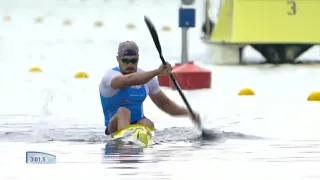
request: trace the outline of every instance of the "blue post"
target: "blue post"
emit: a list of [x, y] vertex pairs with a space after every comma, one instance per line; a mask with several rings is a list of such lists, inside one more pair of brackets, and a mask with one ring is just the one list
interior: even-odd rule
[[196, 14], [195, 8], [185, 8], [181, 7], [180, 9], [179, 7], [179, 27], [182, 28], [182, 46], [181, 59], [181, 63], [184, 64], [188, 62], [188, 38], [187, 34], [188, 28], [194, 28], [195, 26], [195, 12]]

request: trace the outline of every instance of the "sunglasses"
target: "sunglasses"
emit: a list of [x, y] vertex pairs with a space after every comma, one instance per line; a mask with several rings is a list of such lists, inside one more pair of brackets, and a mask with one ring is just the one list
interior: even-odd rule
[[130, 64], [128, 63], [135, 64], [139, 61], [138, 60], [137, 58], [127, 59], [129, 58], [125, 58], [120, 60], [125, 64]]

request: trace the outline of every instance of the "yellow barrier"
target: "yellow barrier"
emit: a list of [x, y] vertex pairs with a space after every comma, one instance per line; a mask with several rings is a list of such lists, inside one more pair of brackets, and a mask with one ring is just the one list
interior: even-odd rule
[[34, 19], [34, 22], [39, 24], [43, 22], [43, 18], [42, 17], [38, 17]]
[[250, 44], [259, 43], [299, 43], [318, 44], [320, 41], [320, 25], [317, 21], [317, 17], [320, 17], [320, 1], [316, 0], [224, 0], [222, 6], [216, 26], [212, 34], [211, 39], [213, 41], [224, 41], [232, 43], [246, 43]]
[[320, 91], [314, 91], [316, 92], [311, 92], [307, 99], [309, 101], [320, 101]]
[[36, 72], [39, 73], [37, 72], [42, 72], [42, 69], [40, 67], [34, 66], [35, 67], [31, 67], [29, 70], [29, 72], [34, 72], [32, 73]]
[[165, 32], [167, 32], [171, 31], [171, 27], [170, 26], [166, 26], [166, 25], [162, 27], [161, 30]]
[[4, 22], [10, 22], [11, 21], [11, 17], [9, 16], [4, 16], [3, 19]]
[[95, 27], [100, 27], [104, 26], [104, 23], [101, 21], [95, 21], [94, 24]]
[[[93, 26], [99, 28], [104, 26], [105, 25], [103, 21], [99, 20], [93, 22]], [[129, 30], [133, 30], [137, 28], [137, 26], [133, 23], [129, 23], [125, 25], [125, 28]], [[64, 26], [71, 26], [72, 24], [72, 20], [68, 19], [64, 20], [60, 23]], [[34, 23], [39, 24], [43, 23], [44, 22], [44, 18], [39, 16], [39, 17], [34, 18]], [[161, 29], [162, 31], [167, 32], [171, 31], [171, 27], [167, 25], [164, 25]], [[11, 21], [11, 17], [9, 16], [4, 16], [3, 19], [4, 22], [9, 22]]]
[[241, 89], [238, 94], [238, 96], [251, 96], [255, 95], [254, 91], [252, 89], [248, 88], [243, 88], [245, 89]]
[[127, 29], [132, 30], [137, 28], [136, 25], [135, 25], [132, 23], [128, 23], [126, 26]]
[[85, 79], [89, 78], [89, 75], [85, 72], [79, 72], [77, 73], [73, 76], [77, 79]]
[[233, 0], [227, 0], [220, 3], [224, 3], [223, 4], [220, 11], [219, 16], [218, 22], [216, 24], [213, 32], [211, 36], [211, 40], [214, 41], [232, 41], [232, 32], [233, 14]]
[[65, 26], [70, 26], [72, 24], [71, 20], [65, 20], [61, 23]]
[[[238, 96], [254, 96], [255, 94], [255, 92], [250, 88], [243, 88], [238, 92]], [[320, 102], [320, 91], [313, 91], [315, 92], [311, 92], [307, 98], [307, 101], [315, 101]], [[74, 76], [75, 79], [88, 79], [89, 77], [89, 76], [86, 72], [80, 71], [81, 72], [77, 72]], [[36, 73], [42, 72], [42, 69], [40, 67], [36, 66], [29, 68], [29, 72]]]

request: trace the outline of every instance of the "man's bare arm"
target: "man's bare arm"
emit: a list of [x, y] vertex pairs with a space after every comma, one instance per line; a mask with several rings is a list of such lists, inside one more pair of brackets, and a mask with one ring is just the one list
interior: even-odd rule
[[136, 85], [140, 85], [145, 84], [149, 81], [156, 76], [160, 74], [159, 70], [158, 69], [154, 70], [145, 72], [137, 72], [125, 75], [120, 75], [113, 78], [111, 82], [111, 87], [114, 89], [119, 89], [128, 87]]
[[180, 106], [173, 101], [168, 98], [162, 91], [159, 91], [159, 92], [155, 94], [151, 94], [150, 96], [151, 100], [155, 103], [158, 108], [167, 113], [173, 116], [188, 116], [189, 114], [188, 110], [184, 107]]

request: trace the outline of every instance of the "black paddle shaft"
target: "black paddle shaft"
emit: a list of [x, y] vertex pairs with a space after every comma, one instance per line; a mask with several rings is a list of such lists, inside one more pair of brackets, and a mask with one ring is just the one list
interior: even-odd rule
[[[153, 24], [149, 18], [145, 16], [144, 19], [147, 26], [150, 32], [156, 47], [159, 53], [160, 58], [163, 64], [165, 65], [167, 64], [162, 54], [162, 50], [158, 35], [156, 30]], [[172, 73], [170, 73], [170, 77], [180, 95], [184, 102], [187, 107], [188, 110], [193, 118], [195, 118], [195, 114], [181, 89], [176, 79]]]
[[[154, 42], [159, 54], [161, 60], [164, 65], [166, 65], [167, 64], [162, 54], [162, 51], [160, 43], [157, 32], [153, 24], [149, 18], [145, 16], [144, 19], [147, 26], [150, 32]], [[173, 74], [171, 73], [170, 72], [170, 77], [175, 86], [184, 102], [187, 107], [188, 110], [192, 117], [193, 118], [195, 118], [195, 114], [187, 100]], [[203, 127], [198, 127], [200, 128], [202, 133], [201, 134], [204, 139], [211, 139], [216, 137], [215, 135], [211, 133], [207, 130], [202, 128]]]

